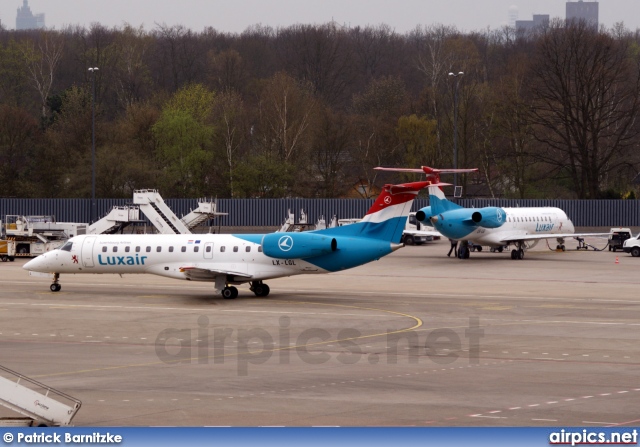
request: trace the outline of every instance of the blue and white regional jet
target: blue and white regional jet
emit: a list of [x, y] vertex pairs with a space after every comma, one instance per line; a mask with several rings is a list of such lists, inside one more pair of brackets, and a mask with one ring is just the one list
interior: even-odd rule
[[428, 188], [430, 201], [430, 206], [423, 208], [416, 213], [416, 219], [424, 224], [433, 226], [447, 238], [464, 241], [458, 251], [458, 257], [462, 259], [469, 258], [468, 242], [482, 246], [490, 246], [492, 251], [502, 252], [505, 246], [516, 246], [511, 252], [511, 259], [523, 259], [525, 251], [544, 239], [557, 239], [557, 249], [565, 251], [564, 241], [567, 238], [577, 238], [587, 236], [603, 236], [599, 233], [575, 233], [574, 225], [563, 210], [555, 207], [529, 207], [515, 208], [487, 207], [476, 209], [465, 208], [446, 199], [441, 187], [450, 185], [440, 182], [440, 174], [474, 172], [478, 169], [436, 169], [425, 166], [419, 169], [389, 168], [374, 168], [378, 170], [421, 173], [425, 174], [430, 185]]
[[50, 289], [54, 293], [60, 290], [60, 274], [106, 273], [125, 274], [139, 274], [146, 273], [184, 280], [213, 282], [217, 291], [225, 298], [237, 298], [238, 290], [234, 285], [249, 283], [251, 291], [257, 296], [267, 296], [271, 290], [264, 280], [301, 274], [331, 273], [355, 267], [379, 259], [403, 246], [400, 241], [413, 201], [421, 189], [430, 184], [426, 181], [395, 185], [385, 185], [380, 195], [361, 221], [351, 225], [306, 232], [280, 232], [268, 234], [138, 235], [84, 235], [73, 237], [59, 249], [41, 255], [25, 264], [24, 268], [36, 274], [51, 274], [53, 279]]

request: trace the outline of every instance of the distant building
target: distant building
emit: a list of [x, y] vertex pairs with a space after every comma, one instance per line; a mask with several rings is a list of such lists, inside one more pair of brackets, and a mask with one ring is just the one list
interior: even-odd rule
[[517, 20], [515, 24], [516, 31], [525, 32], [531, 31], [548, 27], [550, 18], [549, 14], [534, 14], [532, 20]]
[[578, 21], [583, 20], [597, 31], [599, 26], [599, 5], [597, 1], [586, 1], [580, 0], [576, 2], [566, 2], [566, 20], [568, 24], [571, 21]]
[[17, 9], [16, 26], [16, 30], [40, 29], [45, 28], [45, 13], [33, 14], [28, 4], [28, 0], [23, 0], [23, 6]]
[[516, 21], [518, 20], [519, 12], [518, 7], [514, 5], [513, 5], [509, 7], [508, 12], [508, 26], [512, 28], [516, 27]]

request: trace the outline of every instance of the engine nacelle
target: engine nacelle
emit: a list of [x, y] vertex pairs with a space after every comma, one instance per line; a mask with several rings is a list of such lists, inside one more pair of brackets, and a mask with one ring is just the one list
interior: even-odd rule
[[265, 235], [262, 241], [263, 252], [267, 256], [280, 259], [297, 259], [314, 257], [331, 253], [337, 250], [337, 239], [323, 235], [310, 232], [304, 233], [279, 232]]
[[497, 228], [501, 226], [505, 223], [506, 219], [506, 212], [502, 208], [498, 207], [486, 207], [475, 211], [474, 210], [471, 216], [472, 221], [477, 225], [487, 228]]
[[433, 226], [431, 219], [433, 216], [433, 214], [431, 210], [431, 206], [428, 206], [421, 209], [417, 212], [416, 213], [416, 219], [420, 222], [424, 224], [424, 225]]

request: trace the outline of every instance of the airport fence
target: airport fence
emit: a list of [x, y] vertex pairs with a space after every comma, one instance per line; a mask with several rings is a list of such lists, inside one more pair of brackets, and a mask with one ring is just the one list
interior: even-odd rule
[[[328, 221], [335, 215], [339, 218], [358, 218], [363, 216], [373, 203], [373, 199], [312, 199], [288, 198], [286, 199], [218, 199], [218, 211], [229, 213], [215, 221], [215, 225], [228, 226], [281, 226], [290, 210], [299, 218], [301, 208], [308, 216], [308, 223], [314, 223], [321, 215]], [[459, 199], [458, 204], [467, 207], [499, 206], [504, 207], [534, 207], [551, 206], [563, 209], [573, 221], [576, 226], [589, 227], [618, 227], [640, 226], [640, 200], [534, 200], [498, 199]], [[4, 219], [6, 215], [53, 215], [58, 222], [89, 222], [91, 214], [91, 199], [32, 199], [0, 198], [0, 219]], [[166, 204], [180, 217], [197, 207], [197, 199], [165, 199]], [[132, 203], [127, 199], [97, 199], [96, 204], [98, 218], [104, 216], [115, 206], [121, 206]], [[428, 199], [417, 199], [413, 206], [414, 211], [429, 205]]]

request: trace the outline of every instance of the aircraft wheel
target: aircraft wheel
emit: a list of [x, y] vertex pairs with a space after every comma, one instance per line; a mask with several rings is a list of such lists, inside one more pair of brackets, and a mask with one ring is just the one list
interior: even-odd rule
[[511, 259], [513, 260], [517, 259], [517, 252], [514, 248], [511, 252]]
[[50, 285], [50, 290], [53, 292], [57, 292], [61, 290], [61, 285], [56, 283], [54, 283]]
[[502, 253], [503, 251], [503, 247], [501, 246], [499, 247], [497, 248], [499, 249], [497, 249], [499, 253]]
[[[233, 299], [237, 297], [237, 289], [234, 287], [226, 287], [222, 290], [222, 294], [223, 298], [228, 299]], [[235, 295], [234, 292], [234, 288], [235, 290]]]
[[255, 285], [253, 290], [255, 295], [259, 297], [265, 297], [269, 295], [270, 289], [268, 285], [264, 284]]
[[524, 259], [524, 250], [522, 248], [517, 251], [517, 259], [521, 260]]
[[477, 249], [478, 252], [482, 252], [482, 246], [478, 246]]
[[565, 250], [565, 246], [564, 245], [560, 245], [560, 249], [564, 252]]
[[631, 250], [631, 255], [634, 257], [640, 257], [640, 248], [638, 247], [633, 247]]

